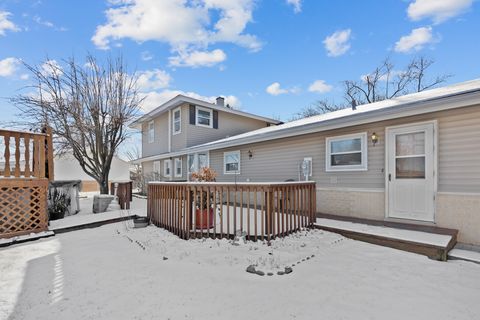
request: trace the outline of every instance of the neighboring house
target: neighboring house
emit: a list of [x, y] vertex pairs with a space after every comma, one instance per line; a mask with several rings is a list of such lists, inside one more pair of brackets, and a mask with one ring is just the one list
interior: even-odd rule
[[[66, 154], [61, 156], [56, 156], [54, 159], [54, 175], [56, 181], [73, 180], [82, 180], [82, 192], [90, 192], [99, 191], [98, 183], [91, 177], [85, 173], [75, 158], [70, 154]], [[109, 176], [109, 181], [126, 181], [130, 180], [130, 164], [116, 156], [112, 160]]]
[[356, 107], [356, 110], [347, 109], [256, 130], [230, 137], [193, 146], [187, 144], [186, 149], [163, 154], [167, 159], [189, 154], [209, 153], [209, 164], [218, 174], [217, 181], [278, 181], [304, 179], [302, 164], [307, 160], [305, 168], [309, 179], [317, 183], [317, 212], [371, 219], [423, 224], [458, 229], [460, 242], [480, 245], [480, 79]]
[[209, 152], [188, 153], [184, 151], [190, 147], [281, 123], [280, 121], [255, 115], [230, 108], [224, 105], [224, 98], [218, 97], [215, 105], [210, 103], [182, 95], [178, 95], [140, 118], [132, 123], [130, 127], [140, 129], [142, 133], [142, 158], [135, 162], [142, 164], [144, 174], [150, 179], [166, 181], [184, 181], [188, 180], [190, 173], [196, 171], [202, 167], [209, 166]]

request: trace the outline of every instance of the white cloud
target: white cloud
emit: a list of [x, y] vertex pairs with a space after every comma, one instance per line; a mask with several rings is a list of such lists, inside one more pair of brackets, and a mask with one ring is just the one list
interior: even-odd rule
[[309, 86], [308, 91], [313, 92], [321, 93], [325, 93], [330, 92], [333, 88], [333, 86], [328, 84], [323, 80], [316, 80]]
[[407, 13], [410, 19], [416, 21], [426, 18], [431, 18], [435, 24], [441, 23], [451, 18], [459, 15], [465, 12], [472, 4], [474, 0], [415, 0], [408, 6]]
[[62, 74], [63, 72], [63, 68], [59, 65], [57, 61], [52, 59], [53, 60], [48, 60], [43, 63], [40, 67], [40, 69], [41, 73], [45, 76], [50, 76], [56, 73]]
[[11, 13], [6, 11], [0, 11], [0, 36], [1, 36], [5, 35], [6, 31], [19, 31], [19, 29], [13, 22], [9, 20], [9, 16], [11, 16]]
[[222, 62], [226, 60], [227, 56], [221, 49], [216, 49], [212, 51], [201, 51], [183, 52], [179, 52], [177, 56], [170, 57], [169, 60], [171, 66], [184, 67], [210, 67]]
[[301, 7], [302, 5], [302, 0], [286, 0], [287, 4], [292, 5], [295, 13], [300, 13], [302, 9]]
[[326, 37], [323, 42], [327, 51], [328, 56], [335, 57], [345, 54], [349, 50], [351, 46], [349, 42], [351, 35], [351, 29], [346, 29], [344, 30], [340, 30], [335, 32], [331, 35]]
[[425, 45], [437, 42], [438, 40], [434, 38], [431, 27], [419, 27], [421, 28], [413, 29], [409, 35], [403, 36], [397, 41], [394, 48], [396, 52], [400, 52], [407, 53], [413, 51], [418, 51], [422, 49]]
[[0, 77], [8, 77], [14, 75], [17, 70], [20, 63], [20, 60], [16, 58], [12, 57], [9, 57], [2, 60], [0, 60]]
[[141, 54], [141, 58], [143, 61], [147, 61], [152, 60], [154, 56], [153, 55], [151, 52], [147, 51], [143, 51]]
[[298, 93], [300, 90], [301, 89], [297, 87], [287, 88], [282, 88], [279, 82], [274, 82], [266, 88], [266, 92], [270, 94], [271, 95], [277, 96], [278, 95], [290, 93]]
[[[160, 92], [151, 91], [153, 92], [146, 93], [146, 97], [141, 108], [146, 112], [150, 111], [169, 100], [180, 94], [188, 96], [197, 99], [205, 101], [212, 103], [215, 103], [217, 96], [205, 96], [198, 94], [194, 92], [186, 92], [179, 90], [171, 90], [167, 89]], [[241, 106], [241, 102], [236, 96], [230, 95], [222, 95], [225, 99], [225, 103], [238, 110]]]
[[156, 90], [161, 89], [167, 88], [169, 85], [171, 80], [171, 76], [166, 72], [162, 70], [158, 69], [151, 70], [139, 72], [138, 77], [137, 83], [139, 90], [144, 91]]
[[221, 42], [233, 43], [240, 46], [245, 47], [252, 51], [258, 51], [262, 45], [255, 35], [244, 33], [246, 27], [252, 20], [252, 13], [254, 6], [254, 0], [198, 0], [194, 1], [176, 0], [122, 0], [111, 3], [112, 7], [105, 12], [107, 20], [105, 24], [98, 26], [92, 40], [97, 47], [103, 49], [108, 49], [112, 41], [116, 41], [126, 38], [141, 42], [152, 40], [169, 43], [173, 52], [178, 53], [190, 53], [200, 51], [206, 52], [210, 45]]

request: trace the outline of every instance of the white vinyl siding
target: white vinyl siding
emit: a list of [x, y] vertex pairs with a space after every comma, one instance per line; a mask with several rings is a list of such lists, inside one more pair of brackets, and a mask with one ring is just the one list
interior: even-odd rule
[[175, 158], [174, 162], [175, 178], [182, 177], [182, 159], [180, 158]]
[[197, 106], [196, 107], [196, 120], [195, 122], [197, 126], [199, 126], [211, 128], [213, 127], [213, 113], [211, 109], [204, 108]]
[[231, 152], [225, 152], [224, 155], [224, 174], [240, 174], [240, 151], [235, 151]]
[[367, 132], [326, 138], [326, 171], [363, 171], [367, 170]]
[[171, 177], [172, 174], [171, 169], [172, 164], [172, 160], [168, 159], [169, 160], [164, 160], [164, 176], [167, 177]]
[[175, 135], [181, 133], [181, 109], [180, 107], [173, 110], [173, 117], [172, 121], [173, 135]]
[[155, 131], [154, 122], [153, 120], [148, 123], [148, 143], [153, 143], [155, 139]]

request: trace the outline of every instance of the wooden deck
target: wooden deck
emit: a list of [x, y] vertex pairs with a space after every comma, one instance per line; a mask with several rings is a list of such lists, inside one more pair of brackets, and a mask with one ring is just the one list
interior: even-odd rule
[[[392, 229], [415, 231], [422, 238], [435, 237], [435, 235], [440, 235], [436, 238], [440, 238], [444, 241], [436, 242], [421, 240], [412, 240], [402, 236], [376, 234], [373, 232], [358, 230], [354, 230], [346, 224], [342, 227], [342, 223], [336, 223], [339, 225], [324, 223], [317, 223], [314, 227], [341, 234], [346, 237], [353, 239], [406, 251], [421, 254], [436, 260], [446, 261], [449, 251], [456, 245], [458, 230], [422, 225], [385, 221], [374, 220], [317, 213], [317, 218], [321, 219], [326, 219], [331, 221], [346, 222], [367, 226], [386, 227]], [[367, 227], [362, 229], [368, 229]]]

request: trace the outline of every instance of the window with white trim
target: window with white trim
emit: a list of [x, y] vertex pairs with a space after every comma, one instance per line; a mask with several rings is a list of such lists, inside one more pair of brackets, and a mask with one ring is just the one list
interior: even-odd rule
[[175, 158], [174, 161], [174, 167], [175, 177], [182, 177], [182, 159], [180, 158]]
[[209, 154], [208, 152], [205, 152], [201, 153], [189, 154], [187, 157], [187, 166], [188, 174], [190, 175], [191, 173], [196, 172], [203, 167], [208, 167], [209, 165]]
[[326, 171], [363, 171], [367, 170], [367, 132], [326, 138]]
[[148, 137], [148, 143], [153, 143], [154, 141], [155, 133], [154, 126], [154, 122], [153, 120], [148, 123], [148, 129], [147, 133]]
[[173, 111], [173, 116], [172, 120], [173, 124], [172, 123], [173, 133], [174, 135], [177, 134], [181, 133], [181, 109], [180, 107], [174, 110]]
[[164, 176], [167, 177], [171, 177], [171, 170], [172, 160], [168, 159], [166, 160], [164, 160]]
[[202, 126], [210, 128], [214, 127], [213, 126], [213, 113], [211, 109], [199, 107], [200, 106], [196, 106], [196, 125], [198, 126]]
[[240, 151], [234, 151], [232, 152], [224, 152], [224, 174], [240, 174]]
[[154, 161], [153, 164], [153, 177], [155, 180], [160, 179], [161, 176], [160, 161]]

